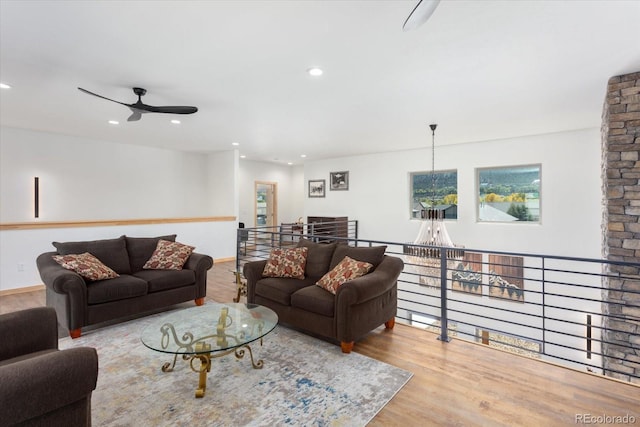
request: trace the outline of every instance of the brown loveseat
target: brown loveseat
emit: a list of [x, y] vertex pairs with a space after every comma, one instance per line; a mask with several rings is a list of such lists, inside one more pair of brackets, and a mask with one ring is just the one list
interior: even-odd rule
[[[374, 247], [354, 247], [343, 244], [329, 244], [315, 243], [303, 238], [298, 246], [306, 246], [308, 250], [304, 279], [261, 276], [268, 260], [248, 262], [243, 266], [243, 273], [247, 282], [247, 302], [266, 306], [274, 310], [279, 316], [279, 321], [315, 334], [340, 341], [343, 353], [350, 353], [356, 340], [365, 334], [383, 324], [388, 328], [393, 328], [397, 309], [397, 280], [403, 269], [403, 262], [400, 258], [384, 255], [386, 246]], [[347, 282], [340, 286], [335, 295], [315, 284], [326, 273], [334, 268], [345, 256], [373, 264], [374, 269], [366, 275]]]
[[58, 351], [58, 328], [55, 310], [48, 307], [39, 307], [0, 315], [0, 425], [59, 426], [91, 426], [91, 401], [92, 391], [96, 388], [98, 373], [98, 357], [95, 348], [81, 347]]
[[[182, 270], [167, 270], [143, 269], [143, 265], [154, 253], [159, 240], [175, 241], [176, 234], [151, 238], [140, 238], [124, 236], [114, 239], [79, 242], [53, 243], [58, 251], [44, 253], [37, 257], [37, 264], [41, 278], [46, 286], [46, 305], [55, 308], [60, 324], [68, 328], [72, 339], [80, 336], [82, 327], [106, 321], [170, 306], [193, 299], [197, 305], [203, 304], [206, 293], [206, 273], [213, 265], [213, 259], [209, 256], [192, 252]], [[73, 271], [65, 269], [52, 258], [53, 255], [79, 254], [88, 252], [120, 275], [115, 278], [89, 282]]]

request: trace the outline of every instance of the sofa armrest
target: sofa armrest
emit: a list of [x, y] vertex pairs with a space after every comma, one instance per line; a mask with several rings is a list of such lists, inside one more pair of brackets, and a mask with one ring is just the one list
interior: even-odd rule
[[255, 288], [257, 281], [261, 279], [267, 260], [263, 260], [259, 261], [254, 261], [246, 263], [243, 268], [243, 274], [246, 280], [247, 284], [247, 302], [252, 304], [255, 300]]
[[57, 252], [47, 252], [38, 256], [36, 261], [40, 276], [46, 286], [57, 293], [66, 294], [77, 293], [79, 298], [84, 302], [86, 301], [86, 282], [81, 276], [73, 271], [66, 269], [53, 260], [52, 256], [57, 254]]
[[196, 253], [192, 253], [187, 260], [183, 268], [195, 271], [203, 271], [205, 272], [212, 268], [214, 264], [212, 257], [202, 254]]
[[374, 271], [363, 276], [345, 283], [339, 287], [336, 296], [336, 302], [338, 306], [346, 304], [349, 305], [359, 304], [377, 297], [387, 292], [397, 285], [397, 280], [402, 271], [405, 263], [399, 258], [391, 256], [385, 256], [382, 261]]
[[87, 347], [79, 347], [60, 351], [56, 351], [0, 366], [0, 417], [2, 424], [13, 425], [47, 413], [88, 397], [96, 387], [98, 372], [98, 357], [95, 349]]
[[58, 331], [56, 314], [54, 309], [49, 307], [38, 307], [20, 311], [7, 313], [0, 316], [0, 361], [39, 351], [58, 348]]
[[196, 285], [196, 299], [205, 297], [207, 288], [207, 271], [213, 267], [214, 262], [211, 256], [197, 253], [192, 253], [187, 260], [183, 268], [195, 271]]

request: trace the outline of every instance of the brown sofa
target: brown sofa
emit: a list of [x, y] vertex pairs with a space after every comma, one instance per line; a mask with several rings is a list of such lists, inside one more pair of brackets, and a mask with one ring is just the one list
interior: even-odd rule
[[[47, 252], [38, 256], [37, 263], [40, 275], [46, 287], [46, 305], [55, 308], [60, 324], [68, 328], [72, 339], [80, 336], [82, 327], [153, 310], [192, 300], [198, 305], [203, 304], [206, 293], [206, 280], [207, 272], [213, 265], [213, 259], [209, 256], [196, 253], [191, 254], [182, 270], [150, 270], [141, 268], [152, 255], [159, 239], [175, 241], [176, 234], [151, 238], [143, 238], [123, 236], [113, 239], [79, 242], [53, 243], [58, 252]], [[51, 257], [55, 255], [78, 254], [89, 252], [120, 275], [116, 278], [89, 282], [73, 271], [63, 268]]]
[[[247, 302], [267, 306], [277, 313], [281, 322], [324, 337], [339, 341], [343, 352], [348, 353], [352, 350], [355, 340], [384, 323], [387, 328], [393, 328], [397, 309], [397, 280], [403, 269], [403, 262], [400, 258], [384, 255], [386, 246], [372, 247], [356, 247], [333, 243], [329, 244], [315, 243], [303, 238], [298, 245], [308, 247], [308, 252], [304, 279], [273, 277], [261, 277], [267, 260], [249, 262], [244, 265], [243, 272], [247, 282]], [[361, 262], [365, 261], [374, 265], [374, 269], [366, 275], [345, 283], [339, 288], [335, 295], [315, 284], [323, 275], [335, 267], [346, 255]]]
[[91, 396], [96, 387], [98, 374], [98, 358], [95, 348], [81, 347], [58, 351], [58, 330], [55, 310], [48, 307], [39, 307], [0, 315], [0, 425], [43, 426], [91, 426]]

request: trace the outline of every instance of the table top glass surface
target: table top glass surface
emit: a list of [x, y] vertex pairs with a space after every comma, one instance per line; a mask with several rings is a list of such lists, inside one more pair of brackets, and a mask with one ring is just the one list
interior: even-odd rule
[[[203, 352], [211, 352], [227, 350], [246, 345], [263, 337], [274, 329], [278, 321], [278, 315], [269, 308], [253, 304], [235, 303], [208, 303], [204, 305], [177, 311], [159, 317], [142, 330], [141, 339], [145, 346], [156, 351], [174, 354], [195, 354]], [[201, 346], [206, 343], [205, 350]]]

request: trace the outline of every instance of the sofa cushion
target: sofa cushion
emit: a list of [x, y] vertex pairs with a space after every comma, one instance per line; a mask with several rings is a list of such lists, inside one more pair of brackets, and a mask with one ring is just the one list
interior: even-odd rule
[[269, 258], [266, 263], [262, 274], [263, 277], [294, 278], [299, 279], [305, 279], [305, 267], [307, 259], [308, 248], [303, 247], [301, 248], [273, 248], [270, 252]]
[[181, 270], [189, 257], [195, 248], [195, 247], [176, 242], [164, 240], [159, 240], [156, 248], [149, 260], [143, 265], [143, 269]]
[[148, 292], [150, 293], [192, 285], [196, 282], [194, 270], [143, 270], [133, 274], [136, 277], [145, 280], [148, 284]]
[[310, 286], [299, 290], [292, 295], [291, 296], [291, 306], [297, 308], [329, 317], [333, 317], [335, 308], [335, 296], [329, 292], [317, 286]]
[[307, 260], [305, 268], [305, 275], [312, 277], [320, 278], [329, 270], [329, 266], [337, 244], [335, 243], [316, 243], [306, 239], [301, 239], [298, 244], [298, 247], [307, 247], [308, 251]]
[[111, 279], [93, 282], [87, 286], [87, 300], [88, 304], [98, 304], [146, 295], [148, 287], [147, 282], [139, 278], [129, 275], [120, 275], [119, 277]]
[[66, 269], [74, 271], [84, 278], [90, 281], [104, 280], [118, 277], [118, 274], [110, 268], [105, 265], [98, 259], [86, 251], [85, 253], [80, 254], [58, 255], [53, 255], [53, 259], [59, 264]]
[[128, 253], [131, 270], [134, 273], [142, 270], [144, 265], [151, 257], [157, 246], [158, 240], [175, 241], [176, 235], [170, 235], [155, 237], [133, 237], [125, 236], [125, 240]]
[[289, 306], [291, 303], [291, 295], [297, 291], [305, 287], [314, 285], [316, 279], [308, 278], [303, 279], [285, 278], [263, 278], [256, 282], [255, 289], [255, 294], [283, 305]]
[[119, 274], [131, 274], [131, 269], [124, 235], [114, 239], [106, 239], [90, 241], [70, 242], [51, 242], [60, 255], [77, 254], [88, 252], [97, 258], [104, 264]]
[[363, 247], [354, 247], [343, 244], [339, 244], [335, 250], [330, 265], [330, 269], [333, 269], [346, 255], [353, 259], [359, 261], [367, 262], [373, 265], [372, 271], [381, 263], [384, 257], [387, 246]]
[[333, 294], [337, 293], [339, 287], [344, 283], [362, 276], [368, 273], [374, 266], [370, 263], [361, 261], [357, 261], [347, 256], [345, 256], [340, 263], [322, 277], [316, 284], [317, 285]]

